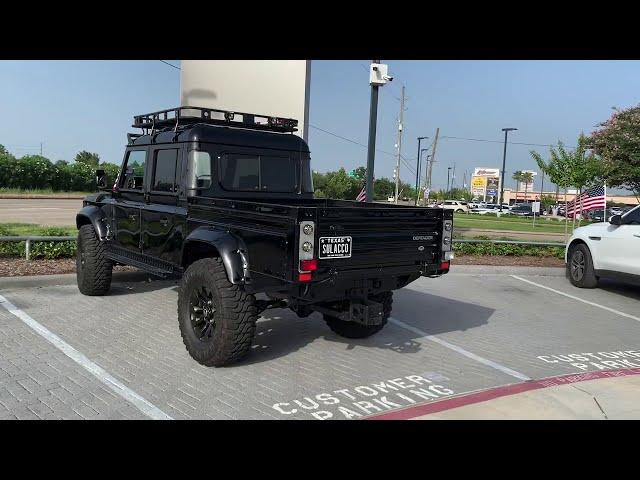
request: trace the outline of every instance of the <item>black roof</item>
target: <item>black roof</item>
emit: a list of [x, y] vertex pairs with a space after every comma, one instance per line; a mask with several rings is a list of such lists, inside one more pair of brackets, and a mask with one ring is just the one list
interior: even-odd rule
[[308, 152], [309, 148], [306, 142], [297, 135], [289, 133], [279, 133], [235, 127], [223, 126], [200, 123], [181, 127], [176, 131], [169, 129], [152, 134], [148, 134], [132, 137], [128, 146], [183, 142], [199, 142], [253, 147]]

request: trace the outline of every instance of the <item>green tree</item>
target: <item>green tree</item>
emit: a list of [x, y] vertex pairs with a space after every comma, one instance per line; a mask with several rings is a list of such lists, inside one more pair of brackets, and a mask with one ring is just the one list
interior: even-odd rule
[[395, 188], [395, 184], [389, 179], [384, 177], [375, 180], [374, 185], [374, 198], [377, 200], [385, 200], [389, 197], [394, 195]]
[[[557, 148], [553, 147], [550, 148], [550, 157], [549, 161], [545, 161], [539, 153], [534, 151], [530, 152], [537, 164], [539, 168], [547, 174], [550, 180], [561, 188], [565, 188], [565, 206], [566, 204], [566, 189], [572, 186], [577, 188], [581, 191], [585, 187], [593, 184], [599, 181], [603, 174], [602, 163], [589, 150], [589, 142], [588, 138], [581, 134], [578, 140], [576, 149], [569, 151], [566, 150], [562, 142], [558, 142]], [[573, 222], [575, 226], [575, 216]]]
[[120, 171], [120, 166], [115, 164], [106, 162], [102, 162], [100, 165], [100, 168], [104, 169], [111, 187], [114, 184]]
[[636, 197], [640, 197], [640, 105], [623, 110], [616, 110], [608, 120], [598, 125], [599, 129], [593, 132], [589, 138], [589, 143], [593, 150], [602, 160], [601, 175], [609, 187], [621, 187], [633, 191]]
[[352, 188], [352, 178], [348, 176], [347, 172], [344, 168], [340, 168], [337, 172], [331, 172], [327, 173], [327, 180], [324, 192], [328, 198], [337, 199], [346, 199], [348, 194]]
[[92, 167], [96, 167], [99, 165], [100, 159], [99, 155], [97, 153], [93, 153], [83, 150], [76, 155], [74, 160], [76, 163], [80, 163], [92, 166]]
[[14, 178], [14, 186], [25, 190], [32, 189], [42, 189], [51, 188], [51, 183], [55, 177], [56, 169], [48, 158], [38, 155], [27, 155], [20, 158], [17, 162], [13, 172]]

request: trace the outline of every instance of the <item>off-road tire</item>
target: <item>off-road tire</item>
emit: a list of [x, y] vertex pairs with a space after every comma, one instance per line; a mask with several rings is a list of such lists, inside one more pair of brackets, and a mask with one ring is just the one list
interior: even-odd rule
[[390, 291], [371, 296], [370, 300], [383, 304], [383, 316], [382, 323], [378, 325], [364, 325], [354, 322], [344, 321], [332, 316], [327, 315], [323, 315], [324, 319], [331, 330], [338, 335], [347, 338], [357, 339], [371, 336], [379, 332], [385, 326], [392, 311], [393, 296], [393, 292]]
[[112, 277], [113, 262], [106, 257], [104, 252], [105, 246], [98, 238], [92, 225], [88, 224], [80, 227], [78, 234], [77, 244], [76, 263], [77, 284], [80, 292], [85, 295], [92, 296], [99, 296], [104, 295], [109, 291], [111, 283]]
[[[596, 276], [590, 251], [586, 244], [581, 243], [571, 248], [568, 256], [566, 268], [566, 273], [571, 283], [575, 286], [581, 288], [594, 288], [598, 286], [598, 277]], [[582, 264], [582, 268], [577, 266]]]
[[[249, 352], [255, 333], [257, 317], [257, 309], [254, 296], [245, 293], [242, 287], [229, 282], [221, 258], [205, 258], [195, 262], [188, 267], [181, 280], [178, 296], [178, 319], [180, 331], [184, 344], [191, 357], [204, 366], [220, 367], [239, 361]], [[194, 331], [191, 321], [191, 306], [190, 301], [193, 291], [206, 284], [213, 298], [215, 324], [212, 328], [211, 338], [206, 341], [200, 340]]]

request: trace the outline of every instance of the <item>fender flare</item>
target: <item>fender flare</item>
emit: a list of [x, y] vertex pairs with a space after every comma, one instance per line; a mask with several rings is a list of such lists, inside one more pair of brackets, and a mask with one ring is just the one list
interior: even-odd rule
[[89, 205], [82, 208], [76, 215], [76, 225], [78, 229], [85, 224], [91, 224], [96, 232], [100, 241], [109, 240], [112, 232], [109, 231], [109, 225], [104, 220], [106, 217], [101, 208], [94, 205]]
[[214, 227], [198, 227], [190, 233], [183, 243], [181, 256], [184, 265], [185, 254], [191, 244], [198, 243], [203, 243], [212, 247], [217, 251], [223, 262], [228, 279], [233, 284], [246, 284], [251, 283], [249, 268], [248, 252], [244, 241], [239, 237], [226, 230], [221, 229]]

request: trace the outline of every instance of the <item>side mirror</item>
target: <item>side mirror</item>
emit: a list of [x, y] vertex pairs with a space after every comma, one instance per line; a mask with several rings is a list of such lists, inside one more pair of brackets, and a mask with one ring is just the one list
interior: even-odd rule
[[107, 175], [106, 174], [104, 169], [97, 169], [95, 173], [96, 179], [96, 183], [99, 190], [105, 190], [109, 189], [109, 180]]
[[610, 224], [615, 225], [617, 226], [622, 225], [622, 216], [620, 215], [614, 215], [609, 219]]

